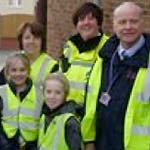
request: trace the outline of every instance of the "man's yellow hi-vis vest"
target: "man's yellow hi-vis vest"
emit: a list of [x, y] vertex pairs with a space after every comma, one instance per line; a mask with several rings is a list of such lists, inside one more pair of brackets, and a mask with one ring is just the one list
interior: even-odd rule
[[[141, 68], [138, 72], [131, 92], [130, 97], [125, 116], [124, 133], [124, 144], [125, 150], [149, 150], [150, 148], [150, 97], [145, 97], [143, 93], [144, 88], [146, 80], [147, 72], [148, 72], [146, 68]], [[92, 133], [90, 134], [94, 139], [96, 132], [95, 126], [96, 116], [96, 107], [98, 95], [101, 84], [101, 76], [102, 72], [101, 68], [102, 64], [102, 59], [98, 59], [97, 63], [95, 65], [89, 81], [93, 84], [94, 89], [93, 93], [88, 93], [87, 98], [87, 103], [86, 107], [90, 107], [85, 109], [91, 110], [87, 112], [93, 115], [87, 115], [87, 122], [83, 120], [82, 123], [83, 136], [87, 136], [86, 134]], [[92, 127], [88, 129], [87, 129], [85, 125], [89, 122], [91, 122], [90, 126]], [[90, 120], [92, 121], [88, 121], [88, 119]], [[92, 130], [93, 132], [89, 131]], [[96, 82], [95, 80], [96, 77]]]

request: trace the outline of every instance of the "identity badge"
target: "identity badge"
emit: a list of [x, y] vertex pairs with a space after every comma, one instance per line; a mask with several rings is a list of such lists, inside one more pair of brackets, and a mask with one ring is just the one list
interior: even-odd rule
[[111, 96], [108, 94], [110, 93], [104, 92], [101, 94], [100, 100], [99, 98], [99, 102], [106, 106], [108, 106], [110, 99], [111, 101]]

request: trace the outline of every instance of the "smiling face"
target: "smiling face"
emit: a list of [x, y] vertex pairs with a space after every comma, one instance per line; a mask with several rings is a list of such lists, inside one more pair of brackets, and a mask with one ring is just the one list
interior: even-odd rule
[[45, 100], [46, 98], [46, 103], [51, 110], [55, 109], [60, 106], [60, 105], [64, 103], [65, 99], [65, 93], [63, 84], [58, 80], [54, 79], [48, 79], [45, 83], [44, 92]]
[[31, 29], [29, 27], [27, 28], [26, 29], [22, 36], [22, 44], [23, 48], [26, 52], [28, 55], [39, 55], [41, 50], [42, 40], [40, 37], [36, 37], [31, 33]]
[[15, 83], [16, 88], [21, 88], [25, 86], [26, 84], [27, 76], [28, 78], [29, 71], [25, 64], [24, 63], [21, 59], [17, 57], [13, 57], [9, 62], [7, 69], [7, 78], [12, 81], [13, 81], [14, 85]]
[[132, 3], [125, 3], [125, 4], [117, 8], [114, 12], [114, 16], [113, 27], [114, 31], [120, 40], [121, 43], [124, 48], [128, 48], [132, 46], [140, 37], [142, 33], [142, 18], [141, 11], [139, 7]]
[[92, 13], [91, 13], [87, 14], [87, 15], [83, 17], [79, 17], [79, 19], [77, 23], [76, 28], [77, 32], [80, 34], [83, 39], [84, 40], [86, 41], [90, 39], [95, 37], [99, 32], [99, 26], [97, 21], [95, 17], [93, 17]]
[[80, 35], [84, 41], [90, 40], [98, 35], [98, 33], [102, 32], [103, 15], [103, 10], [97, 5], [92, 2], [86, 2], [78, 8], [73, 15], [72, 19], [73, 23], [75, 26], [77, 31]]

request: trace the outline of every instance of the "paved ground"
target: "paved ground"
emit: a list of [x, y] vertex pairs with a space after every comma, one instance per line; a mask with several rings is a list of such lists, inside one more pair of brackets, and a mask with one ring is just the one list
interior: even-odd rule
[[0, 70], [1, 68], [4, 64], [6, 59], [13, 51], [3, 50], [0, 49]]

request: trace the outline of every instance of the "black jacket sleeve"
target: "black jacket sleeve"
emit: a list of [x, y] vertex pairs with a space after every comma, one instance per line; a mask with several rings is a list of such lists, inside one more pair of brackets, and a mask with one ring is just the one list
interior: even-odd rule
[[69, 150], [81, 150], [82, 148], [82, 140], [80, 126], [79, 122], [73, 117], [72, 117], [66, 122], [65, 129], [65, 138], [69, 148]]
[[3, 128], [2, 123], [2, 115], [3, 105], [3, 101], [1, 97], [0, 98], [0, 150], [11, 150], [14, 145], [16, 145], [16, 144], [18, 140], [17, 136], [15, 136], [12, 138], [8, 138]]
[[0, 72], [0, 85], [2, 85], [6, 84], [6, 79], [4, 73], [4, 67]]
[[4, 109], [3, 104], [3, 100], [0, 96], [0, 150], [9, 150], [16, 149], [18, 146], [19, 145], [18, 140], [18, 131], [16, 134], [13, 138], [8, 138], [3, 128], [2, 123], [2, 110]]
[[1, 120], [1, 115], [3, 108], [3, 102], [1, 96], [0, 99], [0, 118]]
[[2, 112], [3, 106], [2, 99], [0, 96], [0, 149], [4, 149], [4, 150], [9, 148], [9, 143], [8, 139], [5, 134], [3, 130], [3, 128], [1, 122], [2, 116]]

